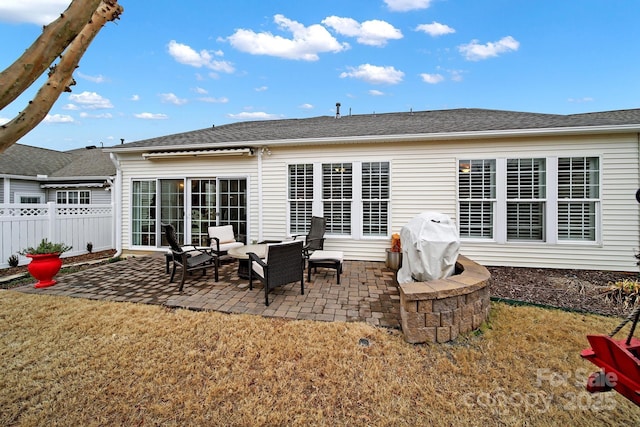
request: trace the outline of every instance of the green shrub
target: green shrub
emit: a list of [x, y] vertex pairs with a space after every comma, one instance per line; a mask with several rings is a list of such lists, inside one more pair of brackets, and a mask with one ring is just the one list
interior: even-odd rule
[[19, 252], [19, 253], [23, 255], [32, 254], [40, 254], [63, 253], [73, 248], [63, 243], [57, 243], [49, 242], [45, 237], [40, 243], [37, 247], [29, 247]]

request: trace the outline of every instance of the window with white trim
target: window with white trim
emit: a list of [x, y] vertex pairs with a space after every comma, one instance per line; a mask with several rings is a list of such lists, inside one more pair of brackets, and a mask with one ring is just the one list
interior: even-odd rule
[[362, 227], [363, 235], [368, 236], [387, 236], [388, 234], [390, 191], [389, 174], [389, 162], [362, 162]]
[[596, 215], [600, 192], [599, 161], [598, 157], [575, 157], [571, 158], [558, 158], [558, 240], [575, 240], [596, 241]]
[[39, 204], [43, 203], [44, 196], [43, 195], [33, 194], [17, 194], [17, 192], [14, 196], [15, 199], [18, 200], [18, 203], [25, 204]]
[[313, 164], [293, 164], [289, 166], [289, 190], [288, 194], [289, 212], [289, 226], [291, 234], [300, 234], [307, 233], [313, 212]]
[[522, 241], [555, 243], [575, 241], [596, 242], [599, 234], [600, 184], [599, 157], [547, 157], [537, 158], [464, 159], [458, 161], [458, 219], [461, 238], [491, 239], [499, 243]]
[[544, 241], [545, 237], [544, 230], [545, 197], [546, 193], [546, 178], [545, 159], [538, 158], [528, 159], [506, 159], [506, 183], [507, 205], [506, 210], [507, 216], [507, 240], [521, 240]]
[[337, 235], [351, 235], [351, 210], [353, 198], [353, 169], [351, 163], [330, 163], [322, 165], [322, 191], [323, 213], [327, 221], [327, 233]]
[[474, 160], [468, 159], [459, 161], [459, 179], [458, 183], [459, 193], [459, 229], [460, 237], [477, 238], [493, 238], [494, 218], [494, 208], [496, 197], [496, 160]]
[[56, 192], [56, 203], [61, 204], [90, 204], [90, 190], [60, 190]]
[[326, 163], [292, 164], [288, 166], [288, 214], [290, 235], [307, 232], [312, 215], [323, 216], [327, 221], [327, 234], [347, 236], [357, 239], [363, 237], [388, 237], [390, 226], [390, 162], [358, 162], [348, 163]]

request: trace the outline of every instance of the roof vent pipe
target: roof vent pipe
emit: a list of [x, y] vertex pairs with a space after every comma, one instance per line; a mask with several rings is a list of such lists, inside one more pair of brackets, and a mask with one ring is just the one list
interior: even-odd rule
[[341, 117], [340, 114], [340, 108], [341, 104], [339, 103], [340, 102], [336, 103], [336, 119], [339, 119]]

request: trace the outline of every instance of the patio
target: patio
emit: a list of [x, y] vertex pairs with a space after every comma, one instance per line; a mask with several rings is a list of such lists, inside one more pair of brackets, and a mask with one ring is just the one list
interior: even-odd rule
[[165, 271], [165, 259], [162, 253], [153, 256], [131, 257], [119, 262], [99, 266], [86, 270], [58, 276], [56, 285], [46, 288], [36, 289], [30, 284], [13, 289], [24, 293], [54, 295], [99, 300], [162, 305], [171, 308], [183, 308], [193, 310], [206, 310], [239, 314], [243, 313], [271, 317], [325, 321], [355, 321], [388, 328], [400, 328], [399, 296], [394, 271], [386, 268], [383, 262], [345, 261], [340, 285], [336, 284], [335, 270], [320, 268], [308, 282], [305, 272], [305, 294], [301, 296], [299, 282], [283, 286], [270, 293], [270, 305], [265, 307], [263, 286], [255, 280], [253, 290], [249, 290], [248, 281], [237, 276], [237, 262], [228, 259], [221, 263], [218, 282], [214, 282], [212, 271], [202, 278], [201, 272], [195, 272], [186, 279], [183, 292], [178, 292], [178, 282], [169, 283], [169, 275]]

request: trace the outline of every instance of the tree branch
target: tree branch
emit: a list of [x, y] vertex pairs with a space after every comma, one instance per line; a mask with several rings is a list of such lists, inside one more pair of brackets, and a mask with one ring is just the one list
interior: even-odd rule
[[81, 58], [94, 38], [106, 22], [118, 19], [124, 8], [117, 4], [117, 0], [103, 0], [94, 12], [90, 21], [85, 25], [77, 36], [72, 40], [58, 64], [50, 68], [49, 77], [47, 81], [40, 89], [33, 100], [29, 102], [29, 105], [12, 120], [4, 125], [0, 126], [0, 152], [2, 152], [26, 134], [43, 120], [63, 91], [70, 91], [70, 87], [75, 83], [72, 76]]
[[91, 0], [85, 1], [74, 0], [60, 17], [43, 28], [43, 32], [25, 52], [11, 65], [0, 73], [0, 109], [2, 109], [13, 101], [38, 79], [79, 33], [89, 20], [100, 4], [102, 0]]

